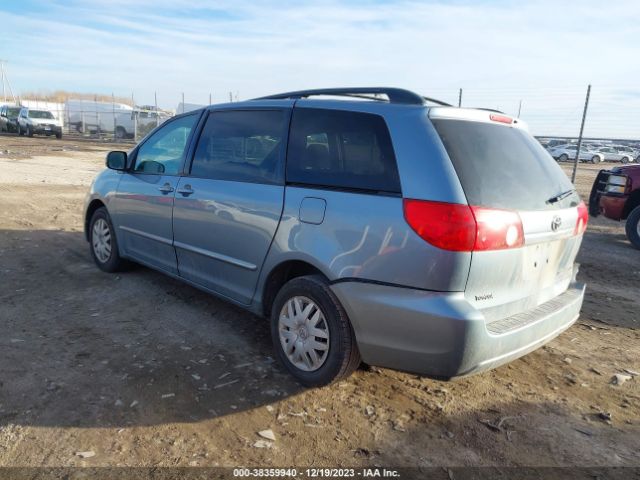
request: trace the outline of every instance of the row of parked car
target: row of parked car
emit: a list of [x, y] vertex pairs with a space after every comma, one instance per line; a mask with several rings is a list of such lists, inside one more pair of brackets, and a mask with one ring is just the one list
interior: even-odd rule
[[[624, 145], [606, 145], [595, 143], [586, 142], [581, 145], [579, 160], [583, 162], [600, 163], [606, 161], [611, 161], [625, 163], [640, 162], [640, 150]], [[558, 161], [566, 161], [575, 159], [577, 151], [577, 144], [562, 144], [560, 145], [547, 145], [546, 148], [552, 157]]]
[[34, 134], [39, 135], [54, 136], [59, 139], [62, 138], [62, 122], [56, 118], [51, 111], [38, 109], [32, 109], [23, 106], [3, 105], [0, 109], [0, 132], [11, 132], [32, 137]]

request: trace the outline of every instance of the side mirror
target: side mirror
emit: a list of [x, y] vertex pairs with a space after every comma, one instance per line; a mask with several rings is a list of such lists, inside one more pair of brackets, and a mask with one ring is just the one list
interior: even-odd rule
[[112, 151], [107, 154], [106, 161], [106, 166], [110, 169], [120, 171], [126, 170], [127, 160], [127, 153], [122, 151]]

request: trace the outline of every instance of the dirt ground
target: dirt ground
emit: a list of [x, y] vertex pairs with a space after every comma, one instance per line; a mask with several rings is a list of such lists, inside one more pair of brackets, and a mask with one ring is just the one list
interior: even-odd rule
[[[610, 382], [614, 374], [640, 370], [640, 251], [633, 249], [625, 238], [623, 225], [603, 218], [591, 219], [579, 257], [581, 279], [589, 284], [580, 320], [564, 334], [539, 350], [498, 369], [459, 381], [441, 382], [378, 368], [362, 369], [345, 381], [323, 389], [303, 390], [273, 360], [267, 322], [186, 285], [140, 266], [120, 275], [103, 274], [93, 264], [82, 232], [83, 198], [94, 175], [103, 168], [105, 152], [114, 146], [78, 141], [0, 136], [0, 466], [376, 466], [640, 466], [640, 376], [615, 386]], [[598, 167], [581, 164], [577, 186], [585, 199]], [[276, 440], [256, 447], [259, 431], [272, 429]], [[94, 452], [88, 459], [77, 452]]]

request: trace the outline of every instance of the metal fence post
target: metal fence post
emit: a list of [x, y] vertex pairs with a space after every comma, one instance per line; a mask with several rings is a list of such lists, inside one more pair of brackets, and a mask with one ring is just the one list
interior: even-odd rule
[[583, 113], [580, 130], [577, 147], [576, 156], [574, 160], [574, 163], [572, 175], [572, 183], [575, 184], [575, 181], [577, 172], [577, 168], [579, 160], [582, 143], [584, 127], [590, 96], [591, 86], [589, 83], [587, 90]]
[[156, 116], [156, 126], [160, 125], [158, 111], [157, 92], [154, 91], [155, 112]]
[[112, 104], [113, 124], [113, 138], [116, 142], [117, 140], [117, 134], [116, 136], [117, 124], [115, 110], [115, 100], [114, 93], [112, 93]]
[[461, 107], [462, 99], [462, 88], [459, 89], [458, 103], [458, 107]]

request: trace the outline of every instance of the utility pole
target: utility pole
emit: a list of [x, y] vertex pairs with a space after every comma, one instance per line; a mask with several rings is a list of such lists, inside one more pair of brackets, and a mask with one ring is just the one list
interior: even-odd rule
[[520, 100], [518, 109], [518, 113], [517, 118], [520, 118], [521, 114], [522, 104], [522, 100]]
[[458, 107], [461, 107], [462, 99], [462, 88], [459, 89], [458, 103]]
[[586, 116], [590, 97], [591, 86], [589, 83], [588, 87], [584, 107], [582, 119], [578, 141], [577, 147], [576, 156], [574, 160], [574, 164], [572, 176], [572, 183], [575, 184], [575, 181], [577, 172], [577, 168], [579, 160], [582, 143], [583, 134]]
[[8, 63], [6, 60], [0, 60], [0, 80], [2, 84], [2, 92], [3, 102], [6, 103], [7, 101], [7, 90], [8, 90], [10, 97], [15, 105], [16, 99], [13, 93], [6, 71], [5, 64]]
[[158, 126], [160, 122], [159, 123], [158, 107], [157, 96], [157, 92], [154, 91], [155, 112], [156, 114], [156, 126]]
[[184, 100], [185, 102], [184, 92], [182, 92], [182, 112], [180, 113], [184, 113], [185, 111], [185, 105]]

